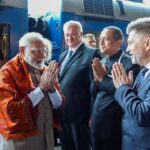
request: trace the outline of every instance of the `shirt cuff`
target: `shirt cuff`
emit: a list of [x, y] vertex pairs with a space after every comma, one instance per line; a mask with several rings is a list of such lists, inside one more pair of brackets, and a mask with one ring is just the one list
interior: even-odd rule
[[48, 93], [53, 107], [54, 108], [56, 109], [60, 107], [62, 103], [62, 97], [56, 88], [56, 91], [52, 93], [48, 92], [50, 93]]
[[33, 107], [34, 107], [40, 102], [43, 97], [44, 99], [44, 94], [40, 88], [38, 87], [29, 94], [28, 95], [32, 103]]

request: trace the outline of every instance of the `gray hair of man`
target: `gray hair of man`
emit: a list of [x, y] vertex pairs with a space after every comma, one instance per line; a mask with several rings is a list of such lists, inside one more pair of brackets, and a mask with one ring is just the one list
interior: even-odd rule
[[30, 32], [28, 33], [27, 33], [20, 38], [19, 43], [19, 47], [24, 46], [22, 47], [27, 47], [31, 44], [30, 43], [38, 41], [43, 41], [43, 37], [40, 33], [34, 32]]
[[22, 47], [27, 47], [31, 45], [29, 44], [37, 41], [42, 41], [47, 49], [48, 51], [47, 58], [46, 56], [46, 61], [51, 59], [51, 56], [52, 46], [50, 41], [42, 36], [40, 33], [34, 32], [31, 32], [27, 33], [21, 37], [21, 39], [19, 41], [19, 47], [24, 46]]
[[102, 30], [113, 30], [113, 37], [116, 42], [118, 40], [121, 39], [123, 40], [123, 35], [122, 31], [119, 27], [113, 26], [110, 26], [106, 27]]
[[138, 33], [141, 33], [145, 35], [150, 36], [150, 17], [145, 17], [143, 18], [139, 18], [134, 21], [131, 21], [128, 25], [126, 31], [127, 35], [128, 34], [132, 31], [134, 30]]
[[71, 20], [69, 21], [65, 23], [64, 23], [63, 27], [63, 31], [66, 31], [69, 27], [74, 26], [78, 27], [79, 31], [82, 32], [83, 32], [83, 29], [81, 23], [78, 21]]
[[91, 38], [95, 39], [95, 35], [90, 33], [88, 33], [84, 35], [83, 38], [84, 39], [88, 38], [89, 37], [93, 37]]
[[45, 48], [46, 46], [48, 53], [48, 57], [47, 55], [46, 61], [47, 61], [51, 60], [52, 56], [52, 44], [50, 40], [46, 38], [42, 39], [44, 40]]

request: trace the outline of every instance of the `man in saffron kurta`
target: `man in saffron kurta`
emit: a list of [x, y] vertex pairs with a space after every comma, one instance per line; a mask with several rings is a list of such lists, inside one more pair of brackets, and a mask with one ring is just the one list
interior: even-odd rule
[[0, 71], [0, 142], [0, 150], [5, 150], [3, 149], [11, 150], [15, 150], [19, 149], [21, 150], [25, 149], [32, 150], [34, 149], [39, 150], [53, 150], [53, 129], [52, 112], [52, 108], [59, 108], [62, 103], [62, 95], [59, 89], [58, 85], [56, 81], [56, 77], [58, 72], [58, 66], [55, 61], [51, 61], [48, 67], [45, 67], [44, 62], [45, 59], [48, 54], [48, 51], [44, 45], [43, 38], [40, 34], [36, 33], [27, 33], [20, 39], [19, 44], [20, 53], [3, 66]]

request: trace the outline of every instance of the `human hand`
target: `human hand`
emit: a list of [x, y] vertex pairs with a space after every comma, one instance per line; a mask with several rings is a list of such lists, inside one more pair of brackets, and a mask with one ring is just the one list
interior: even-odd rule
[[39, 86], [43, 91], [45, 91], [49, 90], [50, 92], [54, 92], [55, 90], [55, 85], [56, 79], [58, 72], [58, 63], [54, 60], [55, 61], [51, 61], [49, 64], [47, 69], [45, 69], [41, 77], [41, 80]]
[[126, 84], [132, 84], [133, 82], [133, 73], [131, 70], [127, 76], [127, 72], [126, 74], [125, 70], [122, 64], [116, 62], [113, 66], [111, 73], [112, 73], [113, 82], [116, 88], [119, 88], [121, 85]]
[[100, 62], [99, 58], [94, 58], [92, 62], [92, 67], [94, 78], [95, 81], [98, 82], [100, 81], [106, 76], [107, 72], [106, 66], [102, 66], [101, 62]]

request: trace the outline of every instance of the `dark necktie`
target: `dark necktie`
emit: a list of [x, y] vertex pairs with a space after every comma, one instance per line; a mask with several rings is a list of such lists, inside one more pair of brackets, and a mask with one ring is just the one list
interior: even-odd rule
[[60, 74], [61, 74], [67, 64], [71, 58], [73, 54], [73, 51], [69, 50], [67, 54], [63, 63], [62, 64]]

